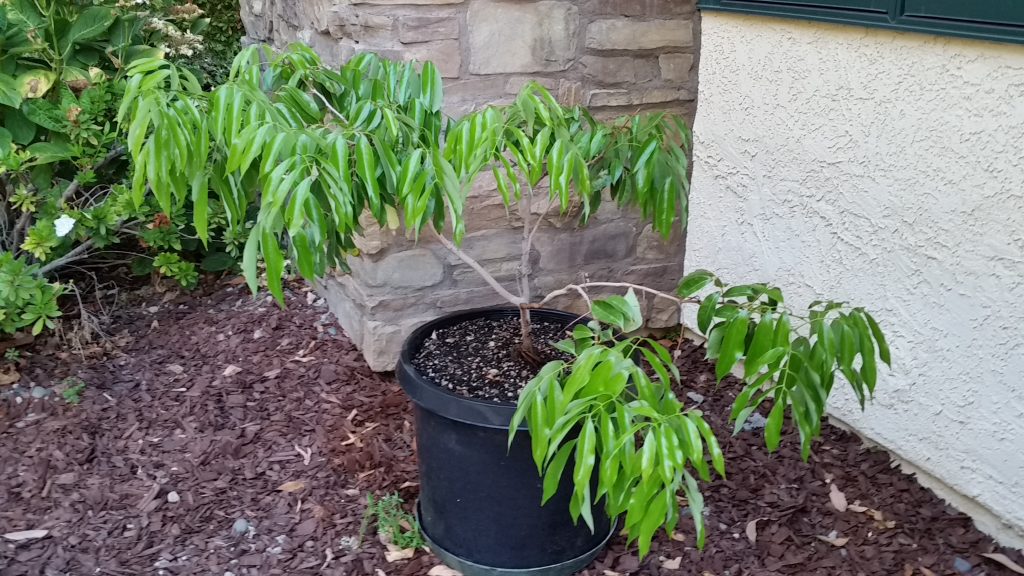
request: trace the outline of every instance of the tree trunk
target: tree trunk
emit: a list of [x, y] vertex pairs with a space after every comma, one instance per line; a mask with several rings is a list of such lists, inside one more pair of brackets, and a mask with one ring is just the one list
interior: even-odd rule
[[521, 339], [518, 353], [523, 360], [535, 367], [539, 367], [544, 363], [534, 344], [529, 306], [527, 302], [519, 305], [520, 311], [520, 317]]

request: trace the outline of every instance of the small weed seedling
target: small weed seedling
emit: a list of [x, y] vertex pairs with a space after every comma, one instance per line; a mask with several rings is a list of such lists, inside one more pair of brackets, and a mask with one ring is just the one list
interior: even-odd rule
[[13, 364], [15, 364], [19, 362], [21, 358], [21, 354], [19, 349], [15, 348], [10, 348], [5, 351], [4, 356], [5, 360]]
[[61, 395], [66, 402], [73, 405], [78, 405], [81, 401], [81, 396], [86, 387], [86, 383], [79, 378], [75, 377], [67, 377], [62, 382], [63, 389]]
[[414, 517], [403, 509], [403, 499], [396, 493], [392, 493], [375, 500], [372, 494], [367, 496], [367, 505], [360, 530], [360, 540], [361, 542], [371, 522], [376, 519], [377, 531], [388, 541], [401, 549], [414, 549], [426, 546], [419, 529], [418, 523]]

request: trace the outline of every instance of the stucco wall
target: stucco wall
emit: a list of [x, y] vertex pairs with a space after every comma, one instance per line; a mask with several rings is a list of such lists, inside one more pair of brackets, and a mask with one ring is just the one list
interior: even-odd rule
[[881, 376], [876, 399], [862, 414], [850, 394], [842, 394], [832, 406], [832, 413], [940, 483], [937, 491], [975, 517], [980, 527], [1014, 546], [1024, 546], [1024, 161], [1024, 47], [866, 28], [704, 12], [691, 215], [686, 268], [711, 268], [730, 281], [771, 281], [789, 289], [790, 299], [805, 303], [824, 294], [875, 309], [893, 344], [894, 370]]

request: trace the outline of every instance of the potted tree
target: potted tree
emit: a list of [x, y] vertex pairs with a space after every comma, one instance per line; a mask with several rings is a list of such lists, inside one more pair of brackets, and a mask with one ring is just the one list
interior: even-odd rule
[[[633, 333], [643, 326], [637, 292], [697, 307], [697, 328], [705, 335], [720, 378], [741, 366], [746, 384], [732, 415], [740, 423], [764, 402], [772, 402], [765, 435], [769, 449], [776, 448], [786, 409], [800, 431], [805, 458], [819, 428], [836, 373], [841, 373], [862, 399], [874, 391], [876, 356], [888, 363], [888, 350], [877, 324], [865, 311], [835, 303], [816, 303], [801, 317], [786, 308], [780, 289], [760, 284], [728, 287], [704, 270], [685, 277], [674, 295], [624, 283], [596, 282], [574, 285], [539, 298], [530, 294], [530, 259], [534, 235], [548, 211], [578, 211], [583, 225], [603, 200], [638, 209], [666, 236], [686, 213], [689, 131], [678, 118], [656, 112], [602, 124], [580, 107], [562, 107], [541, 86], [528, 86], [510, 106], [491, 106], [455, 121], [442, 117], [442, 87], [435, 66], [392, 62], [364, 53], [335, 71], [326, 69], [308, 48], [295, 45], [279, 55], [264, 47], [249, 47], [236, 58], [229, 81], [206, 92], [189, 72], [157, 59], [133, 63], [120, 119], [128, 126], [127, 145], [136, 170], [132, 190], [137, 203], [151, 193], [168, 214], [191, 200], [197, 233], [206, 240], [210, 202], [222, 204], [228, 231], [246, 240], [241, 268], [255, 292], [262, 259], [269, 291], [282, 303], [286, 263], [310, 281], [347, 262], [366, 211], [382, 226], [429, 234], [478, 272], [510, 304], [506, 308], [462, 312], [428, 323], [410, 336], [402, 351], [397, 377], [415, 403], [421, 477], [418, 510], [422, 528], [437, 555], [466, 574], [571, 574], [596, 556], [618, 521], [645, 554], [655, 531], [678, 522], [677, 491], [685, 492], [702, 543], [701, 500], [697, 479], [726, 470], [716, 437], [697, 410], [687, 410], [670, 389], [679, 376], [668, 349]], [[458, 247], [464, 231], [463, 208], [470, 185], [484, 172], [494, 178], [504, 203], [516, 212], [524, 232], [517, 290], [503, 286]], [[592, 318], [543, 308], [552, 298], [577, 293], [587, 304]], [[598, 288], [626, 293], [595, 300], [588, 293]], [[548, 207], [534, 218], [530, 206], [539, 200]]]

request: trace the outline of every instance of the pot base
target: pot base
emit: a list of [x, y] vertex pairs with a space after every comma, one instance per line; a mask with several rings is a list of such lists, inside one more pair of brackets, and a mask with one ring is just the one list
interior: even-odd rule
[[606, 537], [596, 546], [582, 555], [561, 563], [542, 567], [512, 569], [483, 566], [460, 557], [437, 545], [421, 522], [419, 504], [418, 500], [415, 506], [416, 519], [420, 530], [430, 549], [445, 565], [461, 572], [463, 576], [570, 576], [587, 567], [597, 556], [616, 532], [616, 527], [614, 522]]

